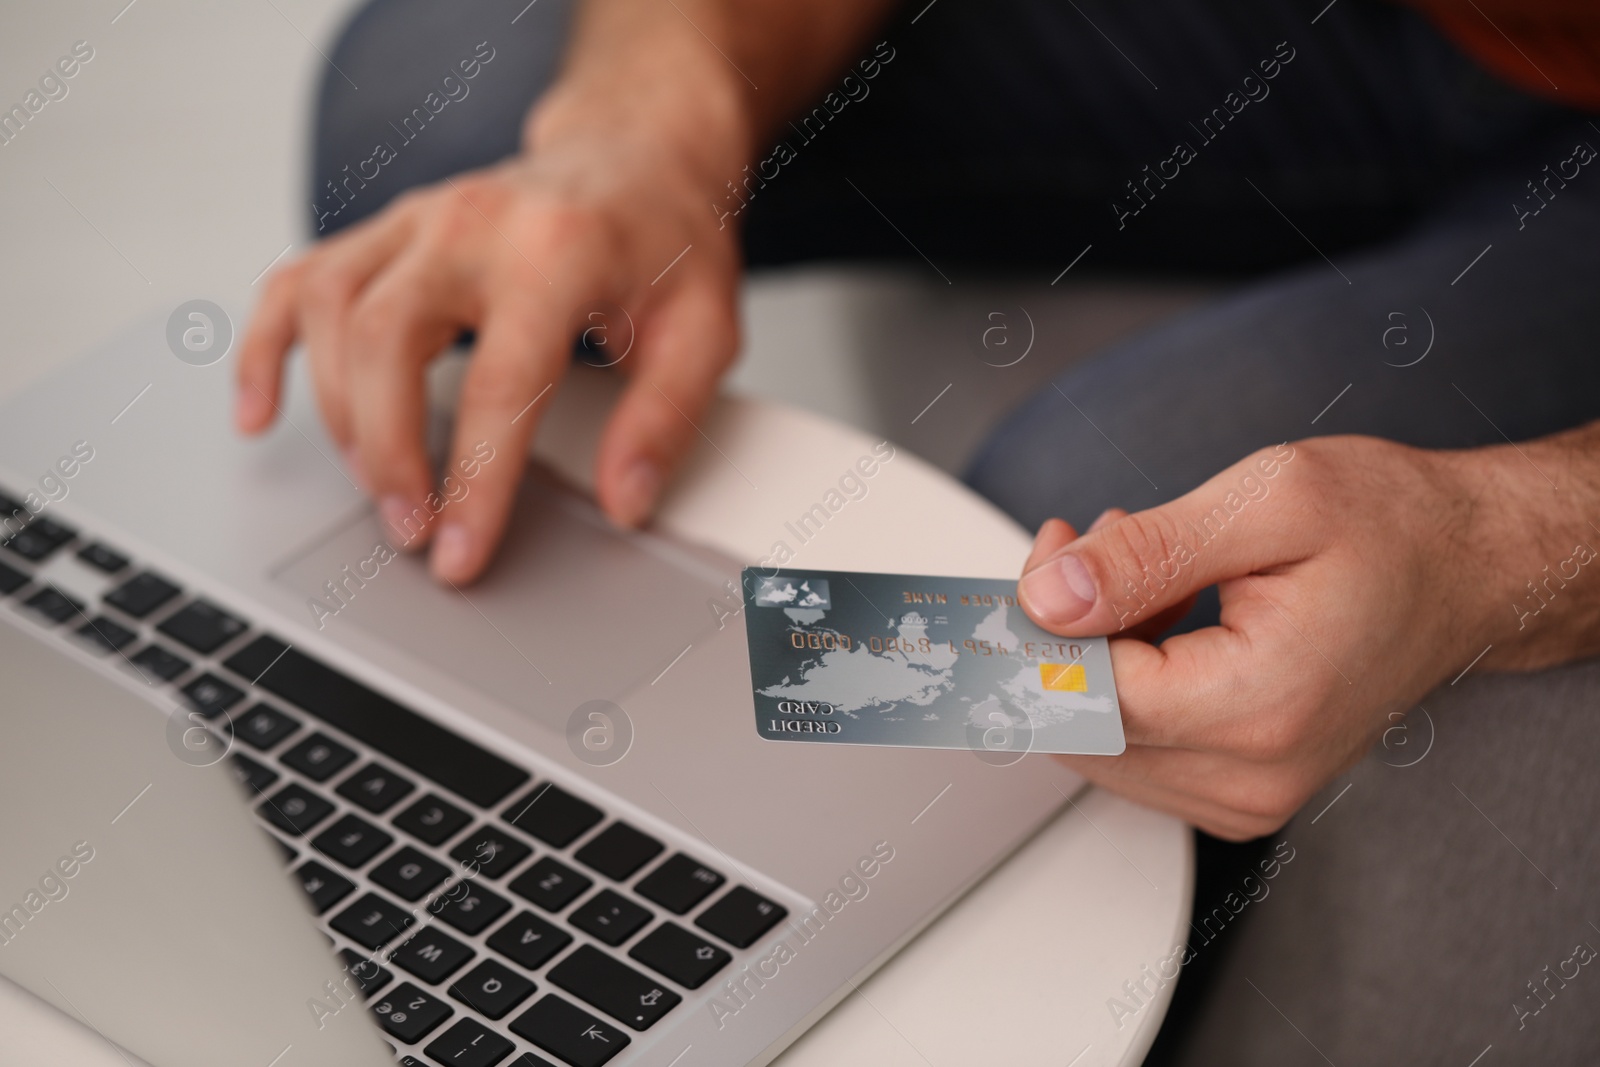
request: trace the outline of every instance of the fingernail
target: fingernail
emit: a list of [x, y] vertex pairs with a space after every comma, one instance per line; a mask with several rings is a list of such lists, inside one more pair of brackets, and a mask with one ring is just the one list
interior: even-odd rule
[[1076, 621], [1091, 611], [1096, 599], [1096, 588], [1092, 576], [1077, 555], [1066, 554], [1044, 564], [1025, 575], [1019, 584], [1019, 592], [1031, 610], [1041, 621], [1064, 626]]
[[625, 525], [635, 525], [643, 521], [652, 511], [661, 487], [661, 476], [655, 464], [647, 460], [639, 460], [634, 463], [622, 477], [618, 492], [618, 503], [619, 517]]
[[426, 527], [428, 513], [422, 508], [415, 508], [403, 497], [396, 493], [384, 497], [380, 504], [380, 510], [394, 544], [399, 547], [410, 547], [420, 542], [420, 538]]
[[267, 398], [256, 388], [250, 385], [244, 385], [239, 387], [236, 393], [235, 410], [235, 423], [242, 429], [255, 427], [262, 419], [270, 408]]
[[1105, 509], [1093, 522], [1088, 528], [1086, 532], [1093, 532], [1108, 522], [1112, 514], [1112, 509]]
[[458, 523], [446, 523], [439, 531], [434, 540], [434, 545], [431, 555], [431, 566], [437, 576], [454, 581], [465, 580], [473, 562], [473, 539], [469, 529]]

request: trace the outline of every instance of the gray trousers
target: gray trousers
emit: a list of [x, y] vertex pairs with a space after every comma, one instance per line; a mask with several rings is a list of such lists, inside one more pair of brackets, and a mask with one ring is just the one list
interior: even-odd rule
[[[1281, 869], [1266, 896], [1239, 909], [1237, 931], [1191, 1002], [1172, 1062], [1188, 1064], [1401, 1064], [1466, 1066], [1492, 1045], [1479, 1064], [1592, 1064], [1600, 1062], [1600, 841], [1592, 828], [1600, 805], [1600, 720], [1600, 663], [1591, 661], [1534, 675], [1469, 676], [1430, 695], [1366, 760], [1326, 789], [1272, 840], [1288, 842], [1295, 858]], [[1213, 946], [1203, 944], [1229, 891], [1245, 896], [1241, 867], [1213, 880], [1209, 900], [1197, 901], [1193, 939], [1197, 966]]]
[[[878, 35], [897, 50], [893, 64], [751, 203], [743, 238], [753, 266], [818, 257], [902, 257], [911, 253], [873, 211], [880, 209], [940, 264], [1063, 262], [1062, 250], [1093, 243], [1099, 268], [1227, 272], [1245, 279], [1233, 295], [1074, 368], [998, 427], [971, 463], [970, 483], [1028, 525], [1057, 514], [1084, 525], [1106, 506], [1148, 507], [1185, 491], [1257, 446], [1324, 433], [1368, 433], [1427, 447], [1466, 447], [1545, 434], [1600, 415], [1600, 168], [1570, 164], [1577, 142], [1600, 146], [1600, 126], [1493, 83], [1407, 8], [1369, 0], [1290, 6], [1275, 0], [1143, 0], [1139, 3], [943, 0], [913, 4]], [[1364, 762], [1332, 784], [1279, 834], [1252, 848], [1203, 840], [1189, 965], [1150, 1062], [1181, 1065], [1600, 1064], [1600, 847], [1591, 822], [1600, 808], [1600, 664], [1591, 662], [1533, 675], [1469, 675], [1429, 696]], [[332, 54], [360, 91], [331, 71], [319, 95], [311, 188], [313, 221], [325, 234], [368, 215], [399, 191], [514, 152], [522, 114], [554, 74], [571, 2], [377, 0], [358, 13]], [[396, 128], [480, 41], [496, 49], [463, 98]], [[1262, 93], [1263, 61], [1293, 52], [1269, 89], [1231, 119], [1215, 110], [1231, 90]], [[1172, 156], [1175, 140], [1198, 150], [1173, 180], [1128, 189], [1127, 182]], [[398, 148], [375, 180], [350, 183], [345, 167], [372, 156], [375, 141]], [[1262, 855], [1293, 851], [1263, 896], [1244, 882]], [[841, 176], [872, 194], [871, 210]]]

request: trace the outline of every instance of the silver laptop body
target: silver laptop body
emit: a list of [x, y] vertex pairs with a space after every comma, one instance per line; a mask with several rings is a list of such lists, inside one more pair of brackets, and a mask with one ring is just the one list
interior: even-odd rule
[[744, 628], [729, 590], [743, 562], [657, 533], [621, 534], [548, 474], [529, 475], [506, 547], [486, 580], [463, 590], [437, 586], [411, 555], [376, 560], [383, 537], [370, 504], [338, 467], [297, 372], [283, 422], [263, 441], [238, 440], [228, 427], [230, 368], [180, 363], [155, 319], [0, 406], [0, 492], [39, 508], [0, 562], [19, 578], [0, 604], [0, 972], [155, 1067], [382, 1064], [392, 1051], [420, 1063], [727, 1065], [767, 1062], [1050, 816], [1081, 783], [1046, 756], [996, 760], [965, 752], [770, 744], [753, 731]]

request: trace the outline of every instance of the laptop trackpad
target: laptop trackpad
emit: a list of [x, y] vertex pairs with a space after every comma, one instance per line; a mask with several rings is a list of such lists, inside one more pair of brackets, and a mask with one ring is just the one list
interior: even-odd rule
[[715, 624], [706, 600], [723, 596], [723, 583], [738, 577], [737, 563], [653, 534], [619, 532], [586, 500], [539, 474], [530, 474], [523, 484], [506, 541], [488, 573], [474, 585], [457, 590], [431, 579], [422, 556], [402, 552], [383, 563], [384, 528], [370, 505], [342, 520], [272, 568], [271, 577], [306, 599], [306, 621], [335, 636], [338, 627], [358, 627], [500, 701], [560, 731], [573, 707], [592, 698], [616, 699], [630, 689], [650, 681]]

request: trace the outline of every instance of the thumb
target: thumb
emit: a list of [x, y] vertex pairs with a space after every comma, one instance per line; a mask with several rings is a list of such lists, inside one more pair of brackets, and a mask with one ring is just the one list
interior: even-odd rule
[[1294, 454], [1291, 445], [1261, 452], [1233, 465], [1183, 497], [1093, 530], [1032, 565], [1019, 581], [1018, 596], [1027, 614], [1042, 627], [1066, 637], [1114, 634], [1174, 607], [1213, 584], [1312, 554], [1315, 524], [1304, 522], [1304, 509], [1278, 508], [1268, 498], [1276, 491], [1269, 481]]

